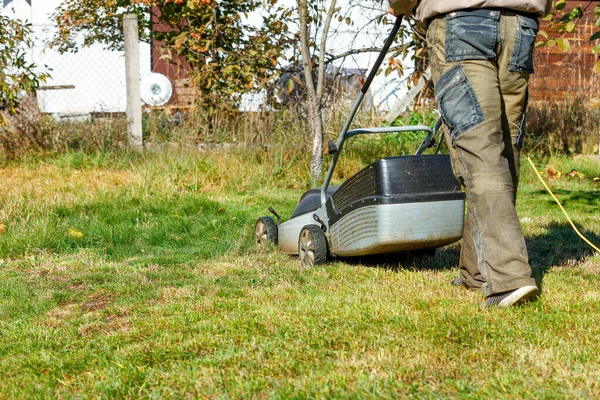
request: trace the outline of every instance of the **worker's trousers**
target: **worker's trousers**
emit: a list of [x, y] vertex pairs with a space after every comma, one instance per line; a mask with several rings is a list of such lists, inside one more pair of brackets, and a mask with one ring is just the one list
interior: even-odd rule
[[469, 287], [482, 289], [486, 296], [511, 290], [528, 285], [535, 285], [524, 238], [515, 206], [520, 164], [520, 151], [525, 130], [525, 111], [527, 104], [528, 79], [533, 70], [532, 61], [535, 39], [539, 26], [536, 16], [502, 9], [480, 9], [449, 13], [430, 21], [427, 34], [436, 101], [445, 125], [445, 133], [455, 174], [465, 187], [467, 198], [467, 211], [459, 267], [463, 282]]

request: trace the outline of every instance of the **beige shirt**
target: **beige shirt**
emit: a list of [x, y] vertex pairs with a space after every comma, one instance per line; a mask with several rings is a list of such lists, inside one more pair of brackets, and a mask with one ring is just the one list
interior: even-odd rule
[[550, 10], [552, 0], [450, 0], [388, 0], [392, 9], [399, 14], [409, 14], [416, 7], [415, 17], [419, 20], [424, 21], [438, 14], [443, 14], [458, 10], [484, 8], [504, 8], [533, 13], [543, 16], [547, 15]]

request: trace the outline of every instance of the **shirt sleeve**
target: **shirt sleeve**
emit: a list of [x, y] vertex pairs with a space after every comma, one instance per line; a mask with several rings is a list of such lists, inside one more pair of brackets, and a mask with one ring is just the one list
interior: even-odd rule
[[389, 6], [399, 15], [403, 15], [407, 16], [410, 15], [419, 2], [418, 0], [388, 0]]

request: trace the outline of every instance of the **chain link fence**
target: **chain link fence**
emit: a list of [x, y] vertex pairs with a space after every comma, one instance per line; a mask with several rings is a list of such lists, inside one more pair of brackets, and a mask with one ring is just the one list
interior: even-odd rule
[[[49, 18], [59, 1], [30, 2], [26, 0], [12, 0], [4, 11], [12, 13], [14, 17], [33, 22], [34, 45], [31, 50], [31, 60], [37, 65], [38, 71], [49, 71], [50, 76], [37, 93], [39, 106], [42, 112], [52, 114], [58, 119], [88, 118], [92, 114], [124, 113], [126, 108], [125, 58], [123, 51], [109, 51], [99, 44], [83, 48], [76, 52], [62, 54], [47, 45], [57, 30]], [[335, 57], [348, 52], [345, 57], [336, 58], [329, 74], [339, 74], [348, 79], [367, 74], [377, 56], [376, 49], [381, 47], [392, 25], [373, 23], [377, 17], [385, 14], [383, 9], [365, 10], [364, 5], [359, 6], [350, 1], [351, 11], [345, 15], [353, 21], [347, 25], [345, 18], [334, 21], [327, 43], [329, 57]], [[381, 72], [371, 86], [371, 104], [384, 112], [389, 110], [406, 92], [405, 80], [394, 73], [387, 76]], [[154, 69], [151, 46], [140, 42], [140, 74], [142, 78]], [[181, 82], [177, 74], [169, 77], [175, 89], [173, 101], [178, 101], [178, 94], [188, 102], [187, 92], [194, 93], [189, 88], [189, 81]], [[266, 97], [262, 94], [243, 97], [241, 110], [252, 110], [260, 108]], [[350, 54], [353, 49], [372, 49], [368, 51]]]
[[[49, 25], [37, 25], [33, 27], [35, 36], [35, 45], [32, 51], [32, 58], [40, 71], [49, 69], [51, 77], [38, 91], [38, 101], [42, 112], [54, 114], [57, 118], [83, 118], [96, 113], [117, 113], [124, 112], [126, 108], [126, 93], [124, 52], [107, 50], [98, 45], [84, 48], [75, 53], [61, 53], [48, 47], [46, 43], [51, 35], [53, 27]], [[385, 33], [349, 31], [342, 31], [334, 33], [328, 41], [329, 52], [331, 56], [336, 56], [357, 48], [380, 48], [385, 38]], [[406, 92], [405, 78], [399, 77], [395, 72], [387, 76], [382, 72], [375, 79], [371, 87], [372, 104], [379, 109], [385, 111], [392, 107]], [[375, 51], [356, 54], [351, 54], [337, 60], [333, 63], [336, 74], [367, 75], [377, 56]], [[141, 77], [150, 73], [152, 69], [150, 44], [140, 42], [140, 71]], [[241, 108], [247, 110], [257, 109], [266, 98], [262, 95], [244, 96]], [[172, 78], [174, 86], [178, 84]]]
[[[41, 112], [50, 113], [60, 118], [85, 118], [96, 113], [123, 113], [126, 107], [125, 61], [123, 52], [106, 50], [100, 44], [85, 48], [75, 53], [61, 54], [46, 45], [56, 30], [52, 24], [33, 24], [35, 44], [31, 51], [31, 57], [41, 71], [48, 67], [51, 77], [37, 94]], [[541, 48], [537, 50], [536, 61], [537, 72], [531, 79], [532, 101], [569, 101], [581, 97], [591, 97], [600, 85], [599, 77], [590, 72], [595, 59], [589, 41], [575, 38], [568, 53], [564, 53], [556, 48]], [[366, 15], [350, 15], [352, 22], [336, 21], [327, 39], [328, 57], [346, 56], [335, 59], [331, 72], [350, 77], [357, 74], [366, 75], [377, 57], [376, 49], [382, 46], [391, 26], [372, 23], [378, 15], [382, 16], [382, 10], [374, 9]], [[385, 62], [380, 74], [374, 80], [370, 90], [371, 104], [379, 111], [386, 114], [408, 94], [406, 76], [410, 74], [412, 66], [410, 60], [405, 60], [405, 77], [400, 77], [395, 71], [387, 76]], [[151, 72], [153, 68], [150, 44], [140, 43], [140, 73], [142, 77]], [[265, 101], [265, 95], [243, 97], [241, 109], [246, 110], [258, 109]], [[596, 27], [584, 25], [579, 33], [579, 38], [587, 38]], [[357, 49], [372, 49], [368, 51], [352, 53]], [[170, 77], [174, 86], [177, 86], [176, 78]]]
[[[365, 75], [368, 74], [379, 54], [377, 50], [382, 47], [392, 25], [374, 25], [366, 29], [350, 29], [334, 31], [328, 39], [328, 48], [331, 56], [336, 57], [348, 53], [345, 57], [337, 59], [334, 63], [336, 67], [352, 71], [362, 71]], [[405, 75], [400, 77], [395, 70], [386, 75], [387, 59], [382, 66], [380, 72], [375, 78], [370, 88], [370, 92], [372, 100], [372, 106], [377, 110], [384, 113], [388, 112], [408, 93], [406, 77], [412, 71], [413, 65], [411, 60], [404, 60]], [[348, 54], [358, 50], [364, 50], [355, 54]]]
[[[105, 49], [99, 45], [83, 48], [77, 52], [62, 54], [46, 45], [52, 36], [54, 29], [53, 25], [34, 25], [33, 30], [35, 39], [34, 46], [31, 50], [31, 58], [40, 70], [49, 70], [50, 78], [40, 88], [37, 95], [41, 112], [49, 113], [60, 119], [87, 118], [92, 115], [106, 113], [125, 113], [126, 107], [125, 58], [123, 51], [113, 51]], [[150, 45], [145, 43], [140, 43], [140, 76], [150, 73], [151, 67]]]

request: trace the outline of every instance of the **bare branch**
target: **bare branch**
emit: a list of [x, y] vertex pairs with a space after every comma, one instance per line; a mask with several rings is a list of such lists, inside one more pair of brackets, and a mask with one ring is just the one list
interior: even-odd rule
[[309, 40], [308, 19], [308, 5], [307, 0], [298, 0], [298, 10], [300, 22], [300, 40], [303, 70], [307, 88], [309, 99], [314, 99], [315, 94], [314, 91], [314, 84], [311, 65], [311, 58], [308, 40]]
[[332, 0], [321, 35], [319, 58], [319, 63], [317, 79], [317, 100], [321, 101], [322, 96], [323, 92], [323, 88], [325, 77], [325, 56], [327, 37], [328, 33], [334, 13], [340, 9], [336, 7], [336, 0]]
[[[380, 52], [382, 47], [365, 47], [363, 48], [353, 49], [343, 53], [333, 55], [329, 55], [329, 56], [325, 62], [330, 63], [336, 60], [345, 58], [351, 55], [366, 53], [371, 52]], [[407, 42], [406, 44], [392, 47], [388, 50], [391, 52], [401, 50], [404, 46], [409, 47], [413, 42]]]

